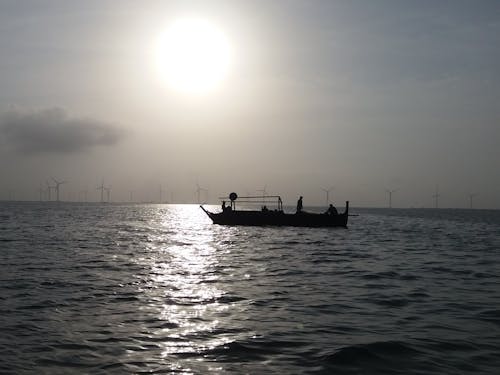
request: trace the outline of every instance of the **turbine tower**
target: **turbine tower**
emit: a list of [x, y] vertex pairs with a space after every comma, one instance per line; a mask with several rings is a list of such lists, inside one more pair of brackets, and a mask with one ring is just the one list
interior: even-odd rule
[[104, 201], [104, 191], [105, 189], [104, 182], [102, 179], [101, 185], [99, 185], [96, 189], [96, 190], [100, 190], [101, 192], [101, 197], [100, 202], [103, 203]]
[[392, 208], [392, 194], [396, 192], [398, 190], [396, 189], [391, 190], [387, 189], [386, 189], [387, 194], [388, 192], [389, 198], [389, 208]]
[[110, 202], [110, 198], [111, 186], [107, 187], [104, 187], [104, 190], [106, 190], [107, 201], [108, 203]]
[[325, 192], [326, 196], [326, 206], [329, 206], [329, 195], [332, 190], [334, 190], [334, 187], [332, 186], [328, 188], [321, 188], [321, 190], [323, 190]]
[[133, 202], [133, 195], [134, 191], [133, 190], [129, 190], [129, 201], [132, 202]]
[[59, 202], [60, 200], [59, 195], [60, 189], [59, 191], [60, 185], [67, 183], [66, 181], [59, 181], [57, 180], [53, 177], [51, 177], [55, 184], [56, 184], [54, 188], [55, 188], [56, 194], [56, 201]]
[[439, 192], [439, 187], [437, 184], [436, 188], [436, 192], [433, 196], [433, 197], [435, 201], [435, 207], [436, 209], [439, 208], [439, 199], [441, 195]]
[[208, 197], [208, 190], [206, 188], [200, 187], [198, 183], [196, 183], [196, 188], [195, 192], [197, 195], [197, 203], [200, 204], [200, 193], [204, 191]]
[[48, 181], [48, 180], [46, 181], [48, 196], [48, 201], [51, 201], [51, 190], [55, 188], [55, 186], [51, 186]]
[[477, 194], [473, 193], [469, 193], [468, 196], [469, 196], [470, 204], [470, 209], [474, 208], [473, 207], [473, 198], [477, 196]]
[[160, 205], [162, 202], [162, 200], [163, 192], [166, 191], [162, 189], [162, 185], [160, 183], [159, 188], [159, 201]]

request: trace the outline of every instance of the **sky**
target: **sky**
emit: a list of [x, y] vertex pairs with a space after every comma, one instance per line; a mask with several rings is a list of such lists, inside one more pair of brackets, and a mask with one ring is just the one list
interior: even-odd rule
[[[304, 206], [326, 204], [324, 188], [332, 188], [329, 199], [339, 207], [348, 199], [353, 206], [386, 207], [391, 189], [393, 207], [433, 207], [435, 191], [439, 191], [439, 207], [469, 207], [472, 193], [474, 208], [500, 208], [500, 1], [425, 0], [281, 1], [84, 1], [0, 1], [0, 199], [39, 200], [39, 188], [54, 179], [68, 181], [61, 188], [61, 200], [79, 200], [86, 189], [89, 200], [99, 200], [101, 182], [112, 188], [112, 201], [158, 201], [161, 184], [164, 201], [196, 202], [196, 184], [208, 190], [201, 198], [213, 203], [230, 192], [259, 195], [264, 186], [268, 194], [281, 194], [285, 203], [293, 205], [299, 195], [304, 195]], [[160, 73], [155, 55], [159, 37], [173, 22], [190, 17], [206, 20], [226, 36], [232, 57], [225, 77], [212, 91], [200, 94], [181, 92], [168, 85]]]

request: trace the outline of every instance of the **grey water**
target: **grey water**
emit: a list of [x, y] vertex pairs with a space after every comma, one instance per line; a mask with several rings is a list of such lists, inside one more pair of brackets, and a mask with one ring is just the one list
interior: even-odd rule
[[0, 202], [0, 374], [218, 373], [335, 374], [497, 374], [500, 368], [500, 211], [475, 210], [375, 209], [353, 209], [348, 228], [288, 228], [228, 227], [213, 225], [196, 205], [149, 205]]

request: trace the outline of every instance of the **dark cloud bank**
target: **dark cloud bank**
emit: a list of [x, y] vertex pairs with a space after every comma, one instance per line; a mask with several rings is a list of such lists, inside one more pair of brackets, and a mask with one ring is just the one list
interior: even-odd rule
[[34, 111], [11, 110], [0, 114], [0, 133], [7, 145], [22, 153], [32, 154], [37, 153], [68, 153], [84, 151], [94, 146], [110, 146], [116, 144], [124, 136], [124, 132], [113, 125], [89, 118], [73, 118], [62, 108], [52, 108]]

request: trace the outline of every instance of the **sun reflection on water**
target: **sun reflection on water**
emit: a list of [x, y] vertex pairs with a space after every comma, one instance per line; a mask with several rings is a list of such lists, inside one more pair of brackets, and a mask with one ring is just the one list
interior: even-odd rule
[[143, 289], [148, 303], [147, 310], [152, 308], [157, 311], [157, 320], [168, 323], [156, 329], [152, 334], [158, 337], [162, 347], [162, 354], [165, 358], [174, 354], [202, 352], [232, 341], [227, 335], [213, 335], [219, 329], [220, 317], [228, 314], [231, 304], [219, 302], [227, 292], [221, 287], [219, 270], [224, 268], [219, 259], [221, 247], [219, 242], [220, 238], [214, 234], [214, 228], [197, 206], [179, 205], [160, 210], [155, 220], [155, 232], [149, 237], [151, 241], [149, 248], [151, 253], [148, 288]]

